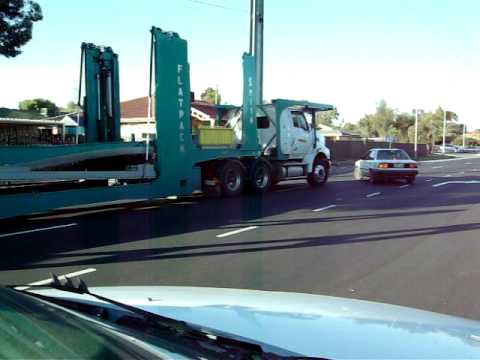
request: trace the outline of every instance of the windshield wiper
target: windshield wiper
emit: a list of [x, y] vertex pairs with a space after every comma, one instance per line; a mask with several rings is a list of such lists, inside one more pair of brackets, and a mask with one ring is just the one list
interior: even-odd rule
[[[52, 280], [50, 284], [36, 286], [28, 285], [28, 288], [42, 288], [46, 287], [77, 294], [88, 295], [106, 303], [111, 304], [135, 314], [140, 317], [124, 317], [119, 319], [116, 323], [130, 328], [136, 329], [145, 327], [158, 330], [165, 335], [174, 336], [177, 341], [181, 338], [190, 340], [194, 342], [196, 346], [200, 346], [202, 349], [221, 353], [222, 358], [240, 359], [312, 359], [308, 357], [283, 356], [265, 352], [259, 344], [252, 343], [218, 334], [214, 332], [203, 329], [199, 329], [182, 321], [166, 317], [90, 292], [87, 285], [82, 279], [78, 279], [76, 285], [68, 276], [63, 282], [54, 274], [52, 274]], [[17, 291], [65, 306], [66, 305], [64, 300], [35, 293], [28, 292], [26, 288], [18, 289], [23, 285], [14, 285], [9, 287]]]

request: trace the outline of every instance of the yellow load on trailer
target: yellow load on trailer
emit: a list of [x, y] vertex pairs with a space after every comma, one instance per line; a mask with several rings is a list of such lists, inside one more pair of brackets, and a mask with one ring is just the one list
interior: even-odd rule
[[198, 127], [198, 141], [199, 145], [204, 146], [233, 146], [235, 143], [235, 137], [234, 130], [230, 128], [220, 127]]

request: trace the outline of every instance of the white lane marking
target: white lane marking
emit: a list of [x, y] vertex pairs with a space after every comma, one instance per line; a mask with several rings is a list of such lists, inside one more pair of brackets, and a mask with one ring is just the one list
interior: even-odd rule
[[[58, 276], [59, 280], [64, 280], [67, 278], [71, 278], [94, 272], [97, 270], [95, 268], [87, 268], [87, 269], [65, 274]], [[34, 282], [27, 284], [29, 286], [21, 287], [16, 287], [15, 289], [19, 290], [23, 290], [27, 289], [32, 286], [38, 286], [50, 284], [52, 281], [51, 277], [50, 279], [46, 279]]]
[[334, 208], [338, 205], [331, 205], [321, 208], [313, 210], [315, 212], [319, 212], [327, 210], [333, 208]]
[[406, 184], [399, 187], [401, 189], [406, 188], [410, 186], [409, 184]]
[[257, 226], [251, 226], [249, 227], [232, 231], [226, 233], [220, 234], [215, 237], [219, 238], [222, 238], [234, 235], [248, 231], [253, 230], [259, 227]]
[[443, 186], [451, 184], [480, 184], [480, 181], [476, 180], [472, 180], [470, 181], [450, 181], [446, 182], [438, 183], [432, 186], [434, 188]]
[[445, 167], [443, 165], [441, 166], [433, 166], [432, 169], [439, 169]]
[[464, 165], [472, 165], [472, 163], [470, 162], [466, 162], [468, 163], [464, 163]]
[[443, 177], [448, 178], [448, 177], [452, 177], [452, 175], [450, 174], [446, 174], [448, 175], [444, 175]]
[[300, 190], [307, 188], [308, 187], [302, 186], [300, 187], [295, 187], [283, 189], [275, 190], [275, 192], [286, 192]]
[[419, 161], [419, 163], [440, 163], [452, 161], [465, 160], [465, 158], [461, 157], [455, 157], [457, 158], [445, 159], [429, 160]]
[[366, 195], [367, 198], [375, 197], [376, 196], [381, 195], [381, 192], [377, 192], [373, 193]]
[[433, 179], [427, 179], [424, 181], [429, 182], [433, 181], [431, 180]]
[[31, 233], [44, 231], [57, 229], [70, 227], [78, 225], [77, 223], [71, 223], [69, 224], [61, 225], [43, 228], [39, 228], [30, 230], [15, 232], [14, 233], [0, 234], [0, 238], [18, 235]]

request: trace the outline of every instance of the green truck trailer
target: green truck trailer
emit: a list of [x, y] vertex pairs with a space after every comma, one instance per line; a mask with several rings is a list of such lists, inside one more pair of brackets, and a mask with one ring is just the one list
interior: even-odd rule
[[85, 130], [85, 143], [76, 145], [28, 146], [0, 146], [0, 219], [90, 204], [101, 204], [106, 202], [147, 200], [176, 196], [186, 196], [198, 191], [217, 193], [227, 197], [239, 196], [246, 188], [263, 194], [280, 181], [303, 178], [316, 188], [327, 182], [330, 165], [330, 154], [323, 137], [314, 126], [316, 112], [334, 109], [331, 105], [300, 101], [277, 99], [268, 104], [257, 104], [257, 81], [256, 58], [251, 54], [243, 54], [243, 106], [217, 106], [219, 126], [192, 131], [190, 111], [190, 77], [187, 53], [187, 42], [174, 32], [167, 32], [155, 27], [151, 29], [152, 43], [151, 59], [152, 111], [156, 127], [156, 137], [143, 142], [120, 142], [119, 69], [118, 57], [111, 48], [83, 43], [80, 82], [86, 96], [81, 96]]

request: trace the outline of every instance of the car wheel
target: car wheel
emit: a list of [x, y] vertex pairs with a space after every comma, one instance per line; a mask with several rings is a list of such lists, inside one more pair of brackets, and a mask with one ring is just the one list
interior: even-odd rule
[[375, 174], [373, 174], [371, 173], [369, 178], [369, 182], [373, 184], [378, 184], [382, 180], [380, 176]]
[[416, 180], [416, 176], [411, 176], [407, 178], [407, 182], [408, 184], [412, 184], [412, 185], [414, 184]]

